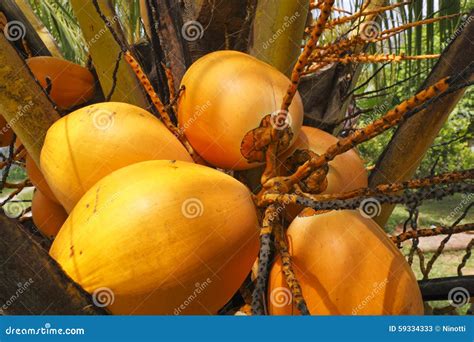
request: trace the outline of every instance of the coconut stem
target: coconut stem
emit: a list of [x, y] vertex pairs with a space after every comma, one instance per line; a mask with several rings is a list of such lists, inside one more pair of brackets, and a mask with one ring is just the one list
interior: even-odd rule
[[278, 194], [265, 196], [265, 202], [269, 203], [292, 204], [296, 204], [316, 210], [314, 211], [329, 210], [359, 209], [360, 211], [370, 210], [375, 212], [365, 213], [371, 217], [377, 216], [380, 212], [380, 205], [385, 203], [396, 204], [404, 204], [411, 205], [415, 203], [420, 203], [424, 200], [433, 199], [441, 199], [457, 192], [462, 193], [474, 192], [474, 185], [465, 183], [458, 183], [455, 181], [446, 184], [442, 184], [425, 186], [419, 188], [415, 191], [406, 191], [402, 194], [392, 193], [377, 193], [370, 196], [360, 196], [344, 199], [335, 199], [320, 201], [314, 199], [303, 194]]
[[263, 315], [266, 313], [265, 306], [265, 301], [269, 272], [271, 265], [270, 258], [272, 247], [272, 232], [273, 228], [272, 224], [272, 220], [278, 217], [277, 205], [271, 205], [266, 208], [263, 219], [262, 226], [260, 233], [260, 246], [258, 262], [258, 270], [255, 288], [252, 294], [252, 311], [254, 315]]
[[416, 238], [423, 237], [427, 237], [441, 235], [450, 235], [474, 230], [474, 223], [467, 223], [469, 224], [458, 225], [453, 227], [449, 227], [441, 226], [433, 228], [421, 229], [408, 231], [395, 236], [391, 236], [390, 238], [394, 243], [398, 244], [404, 241]]
[[354, 46], [364, 45], [368, 43], [374, 43], [386, 40], [401, 32], [410, 28], [422, 25], [429, 24], [454, 17], [459, 15], [456, 14], [427, 19], [406, 24], [396, 27], [378, 32], [374, 31], [374, 37], [358, 35], [347, 39], [342, 39], [336, 43], [332, 43], [317, 47], [311, 55], [308, 64], [320, 61], [326, 56], [339, 56], [349, 50], [352, 50]]
[[280, 255], [281, 259], [282, 266], [282, 270], [285, 276], [286, 282], [289, 287], [292, 294], [292, 298], [302, 315], [310, 315], [306, 302], [304, 299], [301, 287], [298, 281], [292, 266], [292, 262], [291, 257], [286, 240], [286, 235], [282, 225], [275, 222], [274, 228], [274, 232], [276, 243], [277, 249]]
[[[416, 179], [398, 183], [381, 184], [373, 188], [363, 188], [344, 193], [324, 194], [310, 194], [299, 191], [298, 194], [316, 202], [323, 202], [349, 199], [359, 197], [368, 197], [383, 194], [395, 194], [402, 191], [413, 189], [417, 189], [434, 185], [440, 185], [464, 181], [474, 178], [474, 169], [444, 173], [435, 176]], [[264, 194], [259, 203], [259, 206], [265, 206], [272, 204], [276, 201], [280, 203], [296, 203], [297, 194]]]
[[303, 74], [305, 75], [313, 73], [319, 70], [323, 67], [330, 64], [335, 63], [347, 64], [350, 63], [378, 63], [385, 62], [394, 63], [409, 60], [415, 60], [438, 59], [440, 54], [421, 55], [411, 56], [390, 54], [380, 55], [373, 55], [361, 54], [359, 55], [347, 55], [342, 57], [334, 55], [325, 56], [321, 58], [306, 70]]

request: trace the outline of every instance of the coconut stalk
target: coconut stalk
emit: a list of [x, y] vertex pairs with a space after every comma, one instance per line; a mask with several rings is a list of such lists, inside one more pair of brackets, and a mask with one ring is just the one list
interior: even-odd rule
[[17, 52], [4, 35], [0, 34], [0, 111], [17, 136], [22, 142], [28, 152], [34, 161], [39, 165], [40, 152], [48, 129], [60, 116], [42, 88], [36, 81], [24, 61]]
[[301, 1], [273, 0], [261, 0], [257, 3], [251, 36], [251, 45], [249, 49], [250, 54], [267, 63], [273, 66], [288, 76], [290, 76], [292, 69], [300, 54], [302, 41], [307, 20], [310, 1], [308, 0]]
[[[432, 144], [449, 115], [463, 95], [465, 90], [463, 89], [445, 97], [401, 124], [396, 131], [377, 163], [369, 178], [369, 185], [373, 187], [383, 183], [399, 182], [411, 179], [427, 151]], [[453, 35], [453, 40], [443, 52], [440, 58], [420, 88], [424, 88], [433, 84], [438, 80], [449, 75], [456, 75], [473, 63], [474, 53], [471, 40], [474, 35], [474, 20], [466, 20]], [[383, 205], [380, 214], [374, 218], [379, 225], [384, 226], [393, 210], [394, 205]], [[470, 12], [470, 19], [474, 15], [474, 11]]]
[[[149, 109], [150, 105], [139, 81], [136, 77], [131, 67], [127, 64], [123, 58], [120, 58], [122, 50], [120, 45], [114, 38], [106, 24], [100, 16], [91, 0], [71, 0], [71, 5], [77, 18], [83, 34], [103, 91], [104, 95], [113, 101], [130, 103], [145, 109]], [[108, 1], [98, 1], [101, 11], [108, 19], [114, 31], [117, 32], [120, 39], [125, 42], [124, 36], [119, 23], [119, 19]], [[114, 70], [117, 63], [120, 63], [114, 76]]]
[[[340, 121], [346, 114], [348, 105], [353, 96], [346, 97], [357, 83], [362, 66], [355, 64], [342, 65], [337, 62], [312, 75], [306, 76], [302, 78], [299, 88], [300, 95], [302, 96], [305, 112], [305, 120], [303, 124], [320, 128], [331, 133], [334, 131]], [[364, 2], [365, 11], [367, 12], [375, 10], [386, 5], [388, 0], [368, 0]], [[377, 20], [377, 16], [373, 14], [364, 17], [362, 22], [358, 31], [354, 31], [353, 35], [357, 35], [364, 30], [366, 25], [373, 25], [373, 22]], [[357, 44], [352, 50], [354, 54], [360, 53], [367, 48], [368, 44]]]

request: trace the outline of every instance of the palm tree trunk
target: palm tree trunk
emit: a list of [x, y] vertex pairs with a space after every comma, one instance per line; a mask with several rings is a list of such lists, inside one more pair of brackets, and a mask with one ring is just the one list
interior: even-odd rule
[[93, 305], [90, 295], [63, 273], [58, 265], [49, 255], [47, 251], [37, 242], [33, 240], [25, 230], [12, 220], [0, 213], [0, 228], [2, 235], [0, 242], [0, 280], [0, 315], [84, 315], [107, 314], [106, 310]]

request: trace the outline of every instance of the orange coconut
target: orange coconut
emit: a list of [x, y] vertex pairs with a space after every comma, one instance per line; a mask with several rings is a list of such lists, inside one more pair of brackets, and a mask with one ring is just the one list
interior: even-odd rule
[[180, 99], [178, 109], [179, 124], [192, 145], [196, 150], [206, 161], [215, 166], [227, 169], [247, 169], [257, 166], [259, 162], [249, 162], [242, 153], [241, 148], [245, 136], [253, 130], [259, 127], [264, 117], [270, 118], [275, 127], [284, 128], [289, 125], [294, 135], [292, 142], [298, 136], [303, 119], [303, 105], [300, 97], [297, 93], [289, 109], [289, 116], [287, 121], [281, 120], [280, 106], [287, 89], [291, 82], [286, 76], [271, 66], [249, 55], [240, 52], [227, 50], [214, 52], [206, 55], [190, 66], [183, 78], [181, 84], [185, 89]]
[[[373, 220], [361, 216], [358, 211], [329, 211], [322, 214], [306, 217], [297, 217], [291, 224], [288, 230], [288, 242], [296, 276], [300, 284], [311, 315], [423, 315], [423, 304], [418, 284], [410, 267], [403, 256], [382, 230]], [[274, 315], [286, 315], [297, 314], [298, 310], [292, 304], [291, 296], [283, 274], [280, 259], [274, 265], [271, 271], [269, 286], [269, 312]]]
[[147, 111], [132, 105], [124, 103], [107, 102], [88, 106], [75, 111], [55, 122], [48, 130], [40, 157], [40, 167], [51, 189], [68, 213], [86, 191], [99, 180], [111, 172], [128, 165], [142, 161], [158, 159], [173, 159], [187, 161], [193, 160], [175, 136], [167, 130], [163, 123]]
[[92, 187], [81, 199], [73, 210], [53, 243], [50, 253], [68, 275], [90, 293], [97, 294], [105, 289], [113, 299], [108, 302], [110, 311], [115, 314], [214, 314], [232, 297], [249, 273], [258, 251], [258, 223], [256, 211], [249, 191], [243, 184], [222, 172], [201, 165], [177, 161], [147, 161], [128, 166], [109, 174]]
[[68, 108], [79, 105], [89, 100], [94, 96], [95, 82], [94, 76], [88, 69], [81, 66], [60, 58], [45, 56], [28, 58], [26, 62], [34, 75], [44, 89], [49, 87], [47, 79], [51, 80], [50, 98], [61, 108]]
[[54, 238], [58, 232], [61, 227], [67, 219], [67, 214], [60, 204], [55, 203], [51, 200], [40, 191], [36, 190], [33, 196], [32, 205], [32, 213], [33, 221], [37, 228], [46, 236], [50, 238]]
[[[360, 157], [356, 149], [352, 149], [335, 157], [332, 161], [328, 163], [329, 169], [327, 176], [327, 188], [321, 193], [326, 194], [347, 192], [368, 186], [368, 174], [365, 168], [363, 160]], [[296, 150], [309, 150], [320, 155], [324, 153], [331, 146], [337, 144], [339, 139], [332, 135], [322, 130], [313, 127], [303, 126], [297, 139], [289, 151], [279, 157], [280, 167], [280, 172], [287, 175], [290, 171], [283, 164]], [[287, 209], [290, 221], [304, 208], [297, 205], [290, 205]]]
[[10, 145], [13, 139], [14, 133], [12, 129], [5, 119], [1, 114], [0, 117], [0, 147], [5, 147]]
[[59, 202], [54, 195], [44, 177], [42, 173], [37, 166], [33, 159], [32, 159], [28, 153], [26, 156], [26, 171], [29, 179], [34, 186], [46, 197], [57, 204], [59, 204]]

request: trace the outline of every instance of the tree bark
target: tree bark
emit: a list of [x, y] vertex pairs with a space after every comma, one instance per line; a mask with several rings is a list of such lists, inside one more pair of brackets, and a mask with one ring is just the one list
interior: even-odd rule
[[35, 80], [29, 69], [23, 60], [4, 35], [0, 34], [0, 112], [4, 117], [15, 133], [22, 142], [28, 152], [35, 162], [39, 165], [39, 158], [41, 149], [48, 129], [54, 122], [60, 118], [58, 113], [42, 88]]
[[[151, 0], [156, 9], [156, 14], [158, 21], [158, 39], [164, 53], [165, 60], [168, 62], [175, 81], [175, 92], [179, 89], [180, 82], [184, 74], [191, 63], [191, 58], [187, 44], [182, 38], [181, 31], [183, 24], [182, 11], [181, 6], [177, 5], [174, 1], [166, 0]], [[156, 32], [153, 26], [153, 13], [150, 13], [150, 9], [148, 5], [149, 0], [141, 0], [140, 2], [142, 17], [144, 20], [144, 25], [147, 33], [151, 40], [155, 39]]]
[[0, 228], [1, 232], [0, 247], [0, 314], [7, 315], [79, 315], [107, 314], [107, 311], [100, 307], [94, 306], [90, 295], [63, 273], [59, 266], [40, 245], [36, 242], [14, 221], [0, 214]]
[[[404, 122], [399, 126], [377, 163], [369, 178], [369, 185], [372, 187], [382, 183], [400, 182], [411, 179], [422, 160], [424, 156], [457, 103], [463, 96], [465, 90], [460, 90], [443, 98]], [[474, 61], [474, 49], [472, 49], [472, 38], [474, 34], [474, 11], [471, 11], [469, 19], [462, 24], [455, 33], [456, 37], [447, 47], [423, 84], [420, 89], [426, 88], [442, 78], [451, 75], [457, 75]], [[393, 210], [394, 205], [383, 205], [380, 214], [375, 219], [379, 225], [384, 226]]]
[[[228, 0], [224, 1], [210, 0], [182, 0], [183, 21], [183, 26], [180, 28], [182, 36], [190, 52], [192, 63], [200, 57], [210, 52], [219, 50], [232, 49], [246, 52], [248, 47], [249, 30], [253, 19], [254, 7], [257, 0]], [[183, 33], [190, 27], [197, 27], [199, 35], [186, 39]]]

